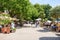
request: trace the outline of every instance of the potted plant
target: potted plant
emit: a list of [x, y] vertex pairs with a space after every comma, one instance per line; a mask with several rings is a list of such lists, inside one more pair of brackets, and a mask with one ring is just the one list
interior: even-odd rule
[[11, 28], [11, 32], [14, 33], [16, 30], [16, 28]]

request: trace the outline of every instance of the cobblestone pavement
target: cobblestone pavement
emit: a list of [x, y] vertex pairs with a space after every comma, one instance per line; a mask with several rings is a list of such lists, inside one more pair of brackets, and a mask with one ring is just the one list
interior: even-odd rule
[[6, 34], [0, 33], [0, 40], [60, 40], [60, 38], [56, 32], [51, 32], [46, 29], [40, 28], [42, 27], [34, 28], [30, 28], [26, 27], [28, 28], [23, 28], [17, 29], [15, 33]]

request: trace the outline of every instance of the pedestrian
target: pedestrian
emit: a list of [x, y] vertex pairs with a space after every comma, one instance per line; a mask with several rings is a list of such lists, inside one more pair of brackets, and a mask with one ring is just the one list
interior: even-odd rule
[[13, 28], [14, 30], [15, 26], [14, 22], [13, 21], [11, 24], [11, 28]]
[[35, 23], [36, 27], [40, 26], [39, 25], [39, 22], [37, 20]]

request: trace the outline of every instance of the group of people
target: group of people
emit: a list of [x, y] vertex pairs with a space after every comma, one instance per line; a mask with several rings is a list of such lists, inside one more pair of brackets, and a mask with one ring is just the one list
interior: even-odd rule
[[57, 23], [51, 23], [51, 26], [52, 30], [56, 31], [57, 27]]
[[[58, 28], [60, 28], [59, 24], [60, 26], [60, 22], [52, 22], [48, 23], [50, 22], [45, 22], [46, 23], [42, 24], [50, 29], [51, 27], [51, 30], [55, 31], [58, 30]], [[59, 29], [59, 30], [60, 30], [60, 29]]]
[[0, 34], [1, 32], [4, 33], [10, 33], [12, 28], [13, 30], [15, 27], [15, 25], [13, 21], [12, 23], [11, 23], [4, 25], [0, 25]]
[[51, 26], [54, 31], [60, 31], [60, 22], [56, 22], [58, 23], [52, 23]]

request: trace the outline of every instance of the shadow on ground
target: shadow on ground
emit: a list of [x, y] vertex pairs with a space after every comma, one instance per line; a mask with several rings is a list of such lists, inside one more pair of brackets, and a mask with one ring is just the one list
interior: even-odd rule
[[60, 37], [60, 34], [56, 34], [56, 35]]
[[46, 28], [42, 28], [44, 29], [42, 31], [41, 29], [36, 31], [40, 32], [50, 32], [50, 30]]
[[60, 40], [60, 37], [42, 37], [40, 38], [38, 39], [40, 40]]

